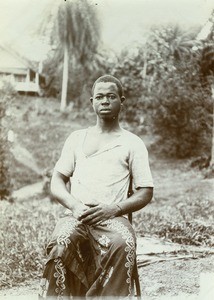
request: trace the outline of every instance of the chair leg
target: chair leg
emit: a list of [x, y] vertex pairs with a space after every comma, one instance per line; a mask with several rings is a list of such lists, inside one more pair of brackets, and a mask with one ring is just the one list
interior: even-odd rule
[[137, 299], [141, 299], [141, 293], [140, 284], [138, 270], [137, 265], [137, 261], [135, 258], [135, 262], [133, 270], [133, 278], [135, 286], [136, 291], [136, 295]]
[[[137, 299], [140, 300], [141, 298], [141, 292], [139, 276], [138, 272], [137, 261], [136, 256], [135, 259], [133, 270], [133, 286], [135, 286], [136, 294]], [[129, 213], [128, 216], [128, 218], [131, 224], [132, 224], [132, 213]], [[132, 195], [131, 189], [129, 189], [129, 192], [128, 197]], [[130, 187], [132, 187], [131, 180], [130, 182]]]

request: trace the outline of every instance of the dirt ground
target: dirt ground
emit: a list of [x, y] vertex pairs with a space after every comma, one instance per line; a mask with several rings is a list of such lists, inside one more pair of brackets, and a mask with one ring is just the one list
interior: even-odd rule
[[[206, 289], [206, 287], [202, 286], [202, 278], [201, 274], [210, 274], [210, 279], [208, 285], [214, 287], [214, 282], [212, 282], [214, 271], [214, 264], [213, 255], [205, 258], [199, 259], [194, 259], [174, 261], [162, 262], [140, 268], [139, 270], [142, 292], [143, 295], [152, 299], [159, 299], [160, 296], [165, 297], [163, 296], [170, 297], [176, 296], [182, 300], [186, 296], [191, 295], [195, 295], [195, 300], [198, 295], [202, 294], [202, 289]], [[200, 300], [206, 300], [205, 292]]]
[[[211, 300], [210, 295], [208, 294], [210, 286], [214, 287], [214, 282], [212, 282], [214, 271], [214, 261], [212, 256], [201, 259], [178, 261], [173, 261], [156, 263], [139, 269], [139, 271], [141, 286], [143, 299], [153, 300], [160, 299], [178, 299], [183, 300], [191, 298], [192, 299]], [[31, 300], [36, 299], [36, 295], [38, 291], [39, 281], [30, 281], [20, 286], [0, 291], [0, 299], [14, 299], [17, 297], [20, 299], [29, 296]], [[209, 274], [210, 278], [208, 285], [208, 291], [201, 286], [201, 274]], [[205, 291], [201, 291], [202, 288]]]
[[[138, 267], [141, 286], [142, 298], [146, 300], [154, 300], [161, 299], [166, 300], [170, 299], [183, 300], [187, 299], [202, 300], [211, 300], [214, 292], [214, 255], [208, 255], [203, 258], [174, 260], [152, 263], [146, 266]], [[39, 286], [39, 280], [25, 282], [19, 286], [3, 290], [0, 291], [0, 299], [6, 300], [13, 299], [27, 299], [36, 300]]]

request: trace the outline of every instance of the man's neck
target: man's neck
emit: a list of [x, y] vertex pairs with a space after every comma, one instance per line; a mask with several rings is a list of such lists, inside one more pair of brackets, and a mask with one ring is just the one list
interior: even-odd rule
[[96, 123], [95, 128], [99, 133], [107, 133], [116, 132], [121, 130], [119, 123], [118, 118], [113, 119], [100, 119], [98, 118]]

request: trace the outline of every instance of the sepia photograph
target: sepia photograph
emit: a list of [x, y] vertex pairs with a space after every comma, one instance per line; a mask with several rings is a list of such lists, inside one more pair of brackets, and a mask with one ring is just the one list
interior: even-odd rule
[[116, 299], [171, 300], [214, 300], [214, 5], [213, 0], [0, 0], [0, 275], [0, 300], [112, 300]]

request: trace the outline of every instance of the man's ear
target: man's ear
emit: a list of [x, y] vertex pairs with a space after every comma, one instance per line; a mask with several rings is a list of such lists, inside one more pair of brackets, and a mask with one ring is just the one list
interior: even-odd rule
[[121, 98], [121, 102], [122, 104], [125, 100], [125, 97], [123, 95]]
[[93, 97], [90, 97], [90, 101], [92, 105], [93, 103]]

